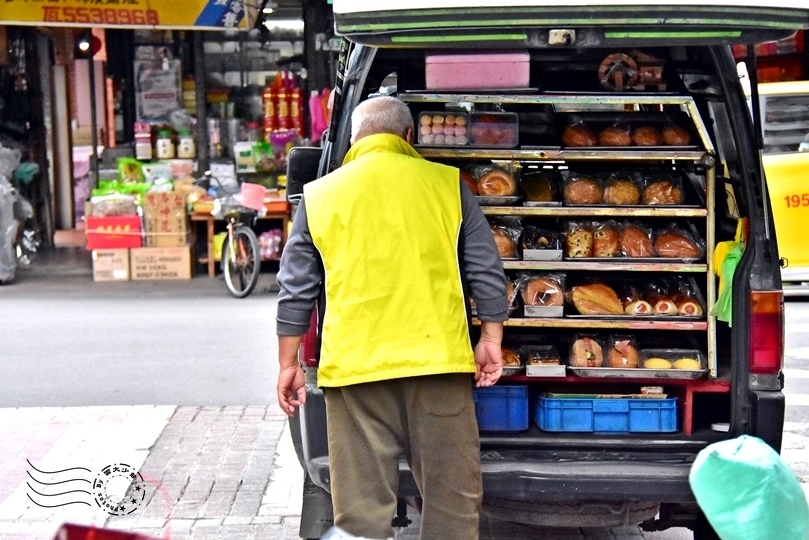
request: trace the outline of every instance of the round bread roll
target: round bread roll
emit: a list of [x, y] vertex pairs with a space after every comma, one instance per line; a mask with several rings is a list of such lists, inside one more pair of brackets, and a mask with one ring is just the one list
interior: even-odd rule
[[564, 193], [564, 199], [567, 204], [578, 205], [600, 204], [603, 198], [601, 184], [590, 177], [584, 176], [579, 176], [574, 178], [565, 186]]
[[698, 370], [702, 369], [702, 365], [700, 361], [696, 359], [690, 358], [681, 358], [674, 361], [673, 364], [674, 369], [685, 370]]
[[653, 308], [650, 303], [643, 300], [636, 300], [626, 304], [624, 308], [624, 313], [627, 315], [649, 315], [653, 314]]
[[602, 367], [603, 363], [603, 352], [599, 343], [588, 337], [584, 337], [576, 340], [571, 347], [570, 366], [575, 367]]
[[492, 231], [496, 246], [497, 246], [498, 252], [501, 258], [513, 258], [517, 256], [517, 251], [516, 242], [508, 231], [500, 227], [492, 227]]
[[603, 200], [605, 204], [614, 205], [635, 205], [639, 203], [641, 196], [640, 191], [636, 184], [629, 180], [614, 180], [607, 183], [603, 196]]
[[608, 358], [609, 366], [613, 368], [638, 368], [639, 357], [637, 349], [632, 344], [630, 340], [616, 340], [608, 353]]
[[479, 195], [478, 187], [478, 183], [473, 174], [468, 171], [460, 170], [460, 179], [467, 185], [474, 195]]
[[659, 233], [655, 241], [655, 249], [659, 257], [682, 259], [698, 259], [702, 257], [702, 251], [695, 241], [690, 238], [687, 234], [675, 229], [672, 229]]
[[589, 147], [598, 145], [598, 139], [595, 135], [589, 128], [582, 124], [576, 124], [565, 127], [562, 136], [562, 142], [564, 146], [571, 147]]
[[514, 350], [509, 348], [502, 348], [503, 366], [520, 366], [521, 364], [520, 358]]
[[619, 240], [621, 251], [626, 257], [655, 257], [655, 251], [652, 243], [646, 231], [636, 225], [630, 224], [626, 224], [620, 228]]
[[653, 357], [645, 360], [643, 367], [649, 369], [672, 369], [672, 363], [668, 360], [663, 358]]
[[700, 304], [696, 300], [690, 299], [686, 299], [678, 302], [678, 314], [682, 316], [699, 317], [703, 315], [703, 310]]
[[639, 126], [632, 131], [631, 138], [633, 143], [637, 146], [660, 146], [662, 143], [662, 137], [658, 129], [652, 126]]
[[691, 140], [691, 136], [689, 132], [682, 127], [672, 124], [667, 124], [662, 130], [662, 140], [665, 145], [676, 146], [685, 146], [690, 144]]
[[593, 253], [595, 257], [617, 257], [620, 255], [619, 242], [619, 234], [616, 226], [608, 223], [600, 226], [596, 229], [593, 235]]
[[678, 312], [676, 304], [671, 300], [666, 298], [662, 298], [655, 302], [653, 307], [653, 311], [655, 315], [676, 315]]
[[552, 279], [540, 277], [532, 277], [523, 285], [522, 295], [525, 305], [532, 306], [543, 306], [547, 307], [560, 306], [564, 305], [564, 292], [559, 282]]
[[617, 126], [612, 126], [602, 130], [598, 136], [600, 146], [629, 146], [633, 143], [628, 129]]
[[513, 175], [502, 169], [494, 168], [485, 172], [478, 181], [478, 191], [481, 196], [512, 196], [516, 194], [517, 189], [517, 185]]
[[573, 258], [587, 258], [593, 256], [593, 234], [589, 229], [582, 227], [578, 227], [568, 232], [566, 238], [566, 256]]
[[643, 196], [643, 203], [649, 205], [673, 205], [682, 204], [683, 196], [682, 191], [678, 186], [667, 180], [658, 180], [651, 183], [644, 189]]

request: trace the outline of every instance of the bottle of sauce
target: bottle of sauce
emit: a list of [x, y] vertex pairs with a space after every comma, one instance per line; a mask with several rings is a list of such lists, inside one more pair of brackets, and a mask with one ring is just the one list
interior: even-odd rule
[[283, 72], [280, 79], [280, 84], [278, 88], [277, 99], [277, 109], [278, 127], [282, 129], [290, 129], [293, 127], [291, 114], [290, 113], [290, 97], [291, 91], [287, 77], [287, 73]]
[[293, 74], [289, 73], [290, 89], [290, 114], [293, 128], [297, 133], [298, 136], [303, 136], [304, 132], [304, 112], [303, 97], [301, 89], [297, 83]]
[[277, 72], [273, 80], [267, 77], [265, 86], [262, 90], [263, 118], [262, 117], [263, 130], [266, 140], [269, 140], [270, 133], [278, 128], [277, 107], [276, 108], [277, 98], [277, 93], [278, 87], [282, 84], [280, 76], [280, 72]]

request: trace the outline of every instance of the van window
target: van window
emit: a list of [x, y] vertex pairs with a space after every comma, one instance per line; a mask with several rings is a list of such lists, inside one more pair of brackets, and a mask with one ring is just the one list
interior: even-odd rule
[[795, 152], [801, 150], [801, 145], [805, 146], [804, 151], [809, 151], [809, 93], [801, 95], [782, 95], [760, 96], [763, 113], [763, 121], [764, 153], [778, 153]]

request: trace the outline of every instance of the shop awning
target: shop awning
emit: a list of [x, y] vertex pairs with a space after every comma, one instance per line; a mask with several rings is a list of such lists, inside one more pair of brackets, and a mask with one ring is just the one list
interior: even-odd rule
[[256, 18], [257, 10], [255, 3], [244, 0], [6, 0], [0, 4], [0, 21], [8, 25], [131, 28], [221, 30], [251, 29]]

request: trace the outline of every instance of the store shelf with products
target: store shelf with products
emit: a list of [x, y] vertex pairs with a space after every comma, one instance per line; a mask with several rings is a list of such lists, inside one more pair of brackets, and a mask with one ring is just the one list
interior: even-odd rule
[[[692, 425], [695, 396], [706, 393], [722, 395], [730, 391], [729, 383], [720, 375], [715, 342], [716, 322], [710, 315], [717, 295], [712, 256], [714, 245], [715, 149], [692, 96], [661, 93], [615, 94], [545, 94], [530, 89], [522, 93], [405, 93], [398, 96], [409, 104], [421, 135], [434, 132], [451, 135], [450, 144], [437, 145], [432, 138], [421, 138], [414, 146], [424, 158], [456, 166], [473, 178], [476, 190], [491, 180], [494, 191], [475, 193], [497, 239], [496, 226], [514, 227], [513, 252], [501, 251], [503, 266], [517, 299], [505, 324], [504, 347], [514, 347], [523, 353], [535, 346], [553, 346], [565, 375], [545, 378], [525, 376], [526, 358], [522, 358], [522, 372], [503, 376], [503, 384], [528, 384], [535, 391], [616, 393], [640, 386], [663, 385], [678, 399], [684, 434], [706, 427]], [[603, 345], [603, 366], [609, 366], [608, 353], [619, 338], [632, 343], [636, 354], [649, 350], [676, 350], [684, 347], [702, 360], [698, 369], [661, 369], [653, 375], [638, 362], [635, 375], [616, 375], [610, 367], [588, 370], [601, 376], [580, 376], [573, 365], [571, 344], [589, 336]], [[687, 257], [665, 257], [663, 243], [646, 256], [616, 252], [599, 257], [594, 250], [583, 255], [571, 250], [571, 224], [583, 224], [592, 243], [596, 231], [605, 224], [614, 229], [616, 247], [623, 227], [637, 226], [648, 233], [649, 246], [669, 231], [681, 232], [700, 251]], [[630, 129], [651, 126], [659, 132], [673, 123], [686, 139], [679, 144], [641, 146], [634, 141], [622, 146], [599, 146], [599, 133], [620, 124], [629, 138]], [[534, 314], [521, 297], [531, 279], [558, 279], [559, 288], [546, 291], [552, 315]], [[616, 306], [598, 314], [597, 308], [580, 309], [573, 292], [595, 282], [612, 290]], [[565, 188], [581, 177], [593, 178], [600, 187], [599, 201], [568, 200]], [[590, 146], [575, 146], [566, 139], [566, 129], [573, 125], [588, 126], [597, 140]], [[669, 179], [677, 200], [643, 200], [654, 180]], [[620, 176], [636, 201], [603, 201], [607, 188]], [[679, 295], [683, 307], [693, 301], [693, 311], [680, 312], [674, 298], [661, 295], [656, 301], [647, 296], [652, 289], [659, 292], [672, 283], [682, 288], [665, 294]], [[548, 187], [540, 199], [526, 191], [525, 179], [530, 176], [548, 178]], [[528, 258], [523, 246], [529, 228], [542, 231], [541, 242], [530, 249], [534, 254]], [[655, 309], [674, 309], [674, 314], [623, 311], [641, 303]], [[501, 173], [512, 179], [511, 191], [497, 191]], [[481, 142], [481, 134], [500, 138], [501, 145]], [[532, 259], [545, 248], [555, 252], [545, 260]], [[641, 291], [641, 296], [624, 300], [626, 290]], [[488, 125], [474, 125], [480, 116], [491, 115]], [[517, 119], [513, 126], [501, 121], [510, 114]], [[590, 299], [597, 306], [602, 299], [594, 294]]]

